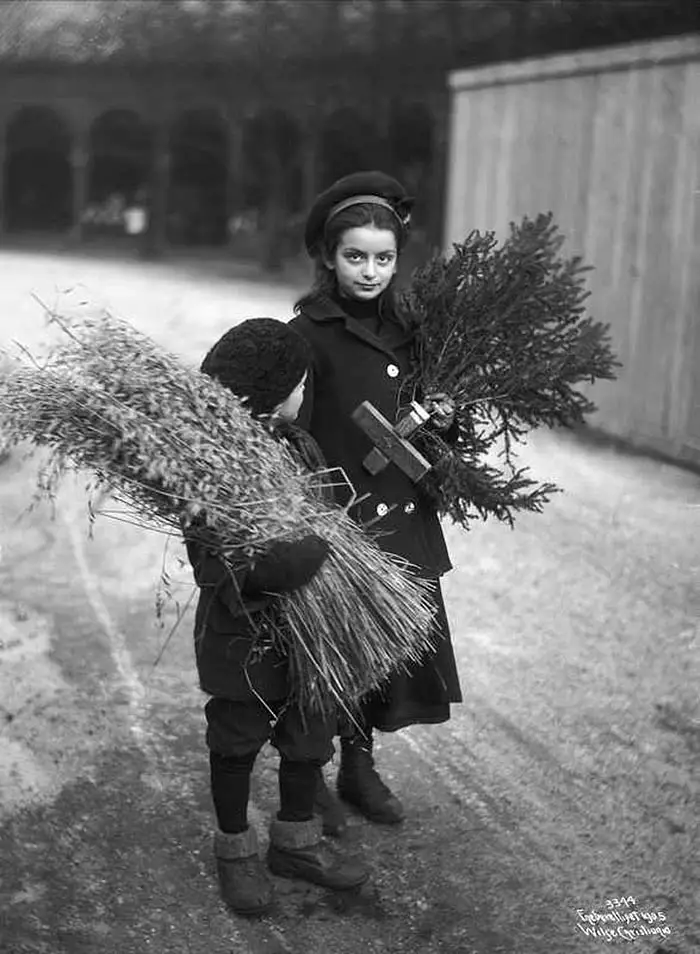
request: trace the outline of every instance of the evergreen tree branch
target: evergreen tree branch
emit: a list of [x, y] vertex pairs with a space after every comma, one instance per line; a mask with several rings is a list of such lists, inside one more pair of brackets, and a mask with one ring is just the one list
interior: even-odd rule
[[[462, 244], [455, 244], [451, 257], [437, 255], [414, 274], [400, 300], [401, 309], [416, 332], [413, 369], [404, 383], [405, 394], [446, 392], [455, 403], [459, 437], [455, 445], [450, 447], [434, 432], [423, 432], [416, 443], [434, 465], [424, 487], [442, 512], [467, 528], [476, 514], [485, 519], [489, 514], [512, 524], [515, 512], [540, 509], [557, 488], [547, 483], [539, 485], [514, 465], [514, 449], [531, 428], [575, 425], [596, 409], [593, 401], [578, 389], [582, 383], [614, 378], [618, 363], [611, 349], [608, 326], [587, 316], [585, 276], [591, 270], [579, 257], [565, 258], [560, 254], [564, 240], [549, 213], [511, 225], [509, 237], [499, 246], [494, 233], [473, 231]], [[508, 474], [483, 462], [498, 446]]]

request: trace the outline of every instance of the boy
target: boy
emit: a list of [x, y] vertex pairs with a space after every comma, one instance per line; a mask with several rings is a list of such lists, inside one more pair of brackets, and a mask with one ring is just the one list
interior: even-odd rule
[[[218, 824], [214, 845], [222, 897], [235, 912], [251, 915], [266, 911], [272, 900], [271, 883], [259, 855], [255, 831], [248, 826], [247, 813], [251, 773], [257, 753], [269, 739], [281, 756], [279, 773], [280, 809], [271, 826], [267, 865], [278, 876], [299, 878], [336, 890], [357, 887], [367, 879], [365, 867], [321, 842], [321, 824], [313, 815], [322, 766], [332, 757], [335, 723], [307, 713], [305, 724], [296, 706], [286, 706], [289, 690], [286, 659], [271, 648], [251, 654], [256, 637], [260, 641], [260, 618], [280, 593], [290, 592], [308, 583], [323, 564], [329, 549], [327, 542], [312, 533], [297, 542], [274, 541], [261, 559], [241, 564], [233, 578], [200, 537], [185, 540], [200, 594], [195, 623], [195, 647], [200, 686], [212, 697], [205, 706], [210, 763], [212, 796]], [[321, 470], [326, 465], [313, 439], [293, 425], [301, 406], [311, 356], [304, 339], [287, 324], [268, 318], [251, 319], [229, 330], [207, 354], [200, 369], [245, 400], [252, 415], [267, 420], [274, 436], [284, 439], [310, 470]]]

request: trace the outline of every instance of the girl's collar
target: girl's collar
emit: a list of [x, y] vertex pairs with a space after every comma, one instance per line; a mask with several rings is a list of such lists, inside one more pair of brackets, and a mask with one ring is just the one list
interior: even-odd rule
[[304, 304], [303, 310], [306, 315], [313, 320], [320, 322], [338, 319], [347, 319], [348, 315], [336, 301], [328, 295], [324, 295], [314, 299]]
[[316, 321], [324, 321], [328, 320], [354, 318], [373, 315], [382, 312], [382, 305], [383, 295], [368, 302], [343, 297], [337, 293], [327, 293], [305, 304], [304, 311], [309, 317]]
[[305, 303], [303, 309], [303, 314], [317, 323], [343, 322], [346, 331], [378, 350], [390, 356], [395, 360], [395, 349], [409, 343], [412, 339], [413, 335], [411, 331], [403, 329], [391, 322], [391, 334], [387, 337], [380, 337], [375, 334], [362, 322], [343, 310], [339, 302], [329, 295], [324, 295]]
[[384, 295], [383, 293], [375, 298], [368, 300], [355, 299], [343, 296], [337, 291], [334, 296], [334, 300], [344, 312], [354, 318], [361, 320], [371, 318], [381, 318], [384, 311]]

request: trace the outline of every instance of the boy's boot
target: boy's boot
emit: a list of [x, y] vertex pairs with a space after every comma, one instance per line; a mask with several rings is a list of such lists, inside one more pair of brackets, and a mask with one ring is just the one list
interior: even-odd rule
[[341, 761], [337, 781], [337, 787], [340, 797], [352, 805], [369, 820], [381, 824], [398, 824], [404, 820], [404, 811], [400, 801], [382, 781], [374, 766], [371, 734], [368, 738], [358, 735], [341, 739]]
[[274, 819], [270, 829], [270, 843], [267, 856], [268, 865], [273, 874], [281, 877], [301, 879], [334, 890], [344, 890], [356, 887], [364, 883], [368, 877], [368, 870], [361, 863], [345, 858], [336, 848], [322, 842], [320, 821], [315, 818], [309, 821], [291, 822]]
[[244, 915], [254, 915], [261, 914], [269, 908], [272, 900], [272, 885], [259, 854], [258, 842], [255, 830], [249, 827], [245, 832], [233, 834], [216, 831], [215, 836], [215, 852], [219, 882], [222, 899], [236, 913]]
[[322, 770], [319, 768], [314, 799], [314, 813], [322, 818], [323, 835], [334, 837], [341, 837], [347, 829], [347, 823], [345, 813], [342, 805], [336, 796], [327, 786]]

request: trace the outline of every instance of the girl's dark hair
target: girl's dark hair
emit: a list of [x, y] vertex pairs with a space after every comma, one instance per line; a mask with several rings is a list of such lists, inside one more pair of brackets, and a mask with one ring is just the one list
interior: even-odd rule
[[[407, 240], [409, 233], [409, 226], [403, 224], [395, 214], [385, 207], [371, 203], [351, 206], [331, 218], [325, 227], [322, 244], [314, 250], [312, 257], [314, 264], [314, 278], [311, 289], [294, 304], [294, 313], [299, 314], [308, 304], [324, 299], [332, 298], [338, 289], [335, 272], [327, 267], [324, 260], [332, 258], [344, 233], [349, 229], [370, 226], [380, 229], [392, 231], [396, 238], [397, 250], [399, 255]], [[398, 308], [392, 282], [382, 296], [381, 309], [390, 318], [404, 324]]]

